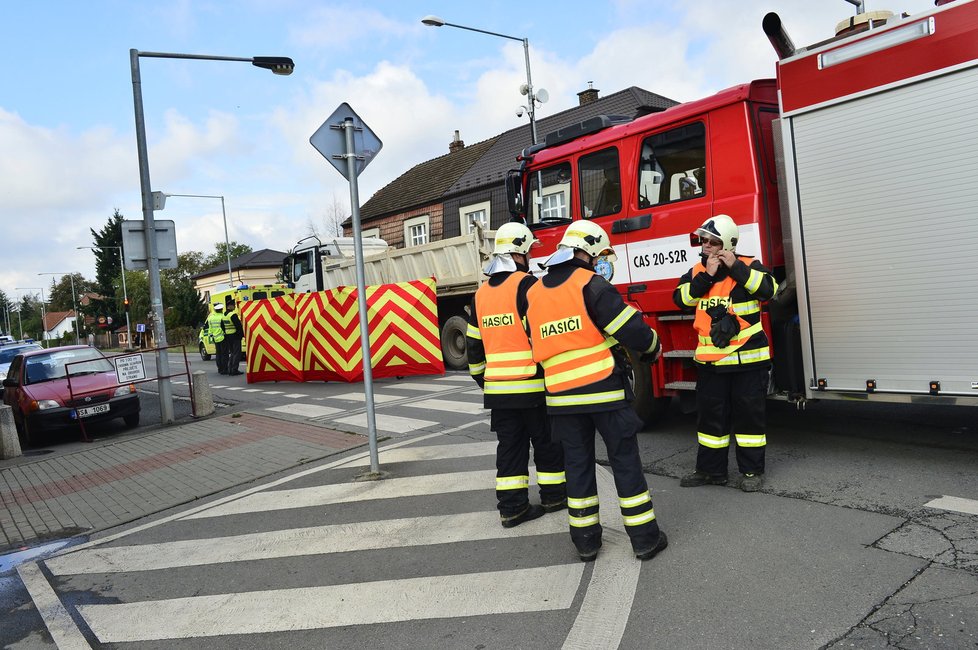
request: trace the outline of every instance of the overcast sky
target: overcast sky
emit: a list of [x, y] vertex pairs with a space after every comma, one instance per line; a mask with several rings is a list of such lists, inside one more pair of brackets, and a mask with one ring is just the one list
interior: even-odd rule
[[[455, 129], [469, 145], [525, 123], [515, 115], [526, 73], [521, 43], [449, 27], [424, 27], [420, 19], [430, 13], [454, 23], [529, 39], [533, 86], [549, 91], [550, 101], [538, 109], [537, 119], [572, 107], [590, 81], [603, 96], [634, 85], [680, 101], [695, 99], [742, 82], [774, 75], [775, 55], [760, 27], [764, 13], [777, 10], [796, 46], [830, 38], [837, 22], [855, 13], [846, 0], [575, 0], [551, 1], [365, 0], [344, 3], [327, 0], [88, 0], [47, 0], [40, 2], [4, 2], [0, 99], [0, 287], [14, 300], [24, 293], [14, 287], [49, 287], [53, 276], [37, 276], [43, 272], [76, 272], [94, 278], [93, 254], [75, 248], [92, 244], [89, 228], [101, 229], [117, 207], [128, 220], [141, 219], [129, 50], [233, 56], [282, 55], [296, 60], [293, 76], [277, 76], [244, 63], [142, 58], [140, 62], [152, 189], [170, 194], [224, 195], [230, 239], [258, 248], [287, 250], [338, 201], [349, 208], [349, 185], [307, 140], [340, 103], [347, 101], [383, 142], [383, 149], [358, 179], [361, 202], [415, 164], [446, 153]], [[209, 254], [224, 237], [220, 200], [173, 198], [155, 218], [175, 220], [179, 251], [200, 250]], [[919, 13], [932, 7], [932, 0], [866, 0], [867, 9]]]

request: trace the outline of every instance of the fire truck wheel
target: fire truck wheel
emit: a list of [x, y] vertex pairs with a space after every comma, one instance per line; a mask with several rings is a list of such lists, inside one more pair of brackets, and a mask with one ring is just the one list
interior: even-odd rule
[[446, 367], [453, 370], [463, 370], [467, 368], [466, 342], [465, 337], [467, 329], [467, 321], [462, 316], [452, 316], [447, 320], [442, 328], [440, 336], [444, 362]]
[[630, 383], [635, 396], [633, 407], [636, 413], [647, 427], [653, 427], [659, 424], [666, 415], [671, 400], [667, 397], [654, 396], [651, 369], [650, 365], [639, 360], [639, 354], [629, 350], [629, 358], [632, 368]]

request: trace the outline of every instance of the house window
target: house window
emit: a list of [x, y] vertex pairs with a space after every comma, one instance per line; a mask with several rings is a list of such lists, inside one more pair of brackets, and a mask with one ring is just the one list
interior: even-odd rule
[[491, 205], [488, 200], [483, 202], [469, 205], [461, 207], [459, 211], [460, 217], [460, 233], [464, 235], [474, 231], [477, 223], [481, 225], [484, 230], [489, 227], [489, 223], [491, 211]]
[[540, 215], [541, 221], [563, 219], [567, 217], [566, 201], [564, 192], [554, 192], [556, 193], [546, 194], [542, 197], [540, 208]]
[[371, 228], [362, 231], [362, 236], [365, 238], [373, 237], [374, 238], [380, 238], [380, 228]]
[[416, 246], [428, 243], [430, 240], [430, 217], [426, 215], [404, 220], [404, 236], [405, 246]]

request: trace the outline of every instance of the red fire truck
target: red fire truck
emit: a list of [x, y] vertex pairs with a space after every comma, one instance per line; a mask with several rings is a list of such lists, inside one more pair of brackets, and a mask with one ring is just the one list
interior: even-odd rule
[[776, 80], [758, 80], [636, 119], [603, 115], [548, 135], [545, 142], [525, 150], [507, 180], [510, 212], [530, 224], [543, 245], [533, 250], [534, 266], [552, 252], [572, 219], [594, 219], [610, 233], [618, 260], [609, 274], [625, 299], [641, 311], [663, 339], [664, 358], [651, 367], [633, 358], [638, 413], [652, 422], [672, 397], [688, 398], [695, 387], [693, 315], [677, 309], [671, 298], [679, 277], [698, 260], [699, 247], [689, 234], [712, 214], [730, 214], [740, 227], [739, 253], [753, 255], [774, 271], [781, 288], [762, 318], [774, 351], [771, 395], [804, 403], [811, 398], [978, 404], [978, 263], [970, 258], [978, 242], [978, 0], [947, 2], [923, 15], [864, 14], [844, 23], [834, 39], [796, 50], [775, 13], [764, 18], [764, 28], [779, 56]]

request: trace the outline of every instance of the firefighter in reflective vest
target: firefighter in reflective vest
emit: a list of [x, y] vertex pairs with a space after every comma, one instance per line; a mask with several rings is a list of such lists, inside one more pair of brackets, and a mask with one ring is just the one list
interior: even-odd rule
[[770, 271], [754, 258], [735, 253], [740, 230], [729, 216], [721, 214], [709, 219], [690, 236], [694, 245], [702, 245], [701, 261], [681, 277], [673, 298], [678, 306], [695, 308], [694, 327], [699, 340], [693, 357], [697, 365], [696, 399], [698, 414], [697, 430], [698, 442], [695, 472], [681, 478], [680, 486], [725, 485], [728, 480], [728, 452], [732, 433], [736, 443], [736, 459], [740, 473], [739, 484], [742, 490], [753, 493], [762, 487], [765, 468], [765, 404], [769, 380], [770, 352], [768, 340], [761, 324], [761, 302], [772, 299], [778, 286]]
[[224, 303], [213, 303], [213, 311], [207, 316], [207, 327], [208, 333], [215, 345], [215, 355], [218, 372], [222, 375], [227, 374], [227, 355], [223, 323], [223, 317]]
[[[490, 409], [490, 428], [497, 434], [496, 473], [496, 495], [502, 526], [509, 528], [566, 507], [565, 479], [561, 446], [551, 439], [544, 399], [543, 371], [533, 360], [526, 328], [527, 292], [537, 279], [528, 274], [529, 250], [535, 240], [530, 230], [522, 223], [511, 222], [503, 225], [496, 232], [493, 258], [485, 272], [490, 278], [477, 291], [471, 307], [467, 335], [467, 351], [470, 373], [484, 390], [484, 407]], [[529, 504], [529, 449], [532, 442], [541, 505]]]
[[565, 458], [570, 535], [581, 561], [594, 560], [602, 543], [595, 461], [595, 429], [602, 436], [613, 472], [620, 510], [636, 558], [649, 560], [667, 546], [667, 535], [660, 530], [641, 462], [636, 436], [644, 424], [629, 405], [634, 398], [629, 381], [629, 367], [623, 345], [640, 353], [642, 361], [654, 362], [661, 353], [657, 334], [644, 321], [640, 312], [625, 303], [609, 280], [613, 274], [614, 253], [605, 230], [593, 222], [579, 219], [567, 227], [555, 253], [545, 262], [547, 274], [530, 289], [528, 316], [534, 359], [544, 367], [547, 406], [554, 435], [562, 444]]
[[226, 372], [229, 376], [242, 375], [239, 369], [242, 353], [243, 326], [237, 313], [234, 299], [230, 295], [226, 299], [226, 307], [223, 318], [222, 325], [224, 330], [226, 351], [226, 361], [225, 366]]

